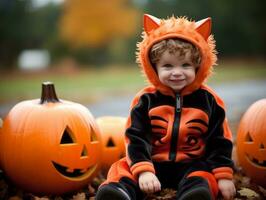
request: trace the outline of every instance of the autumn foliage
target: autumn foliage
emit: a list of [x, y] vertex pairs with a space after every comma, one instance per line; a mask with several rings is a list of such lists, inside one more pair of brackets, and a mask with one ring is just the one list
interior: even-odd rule
[[62, 38], [68, 42], [71, 46], [76, 47], [100, 47], [106, 44], [111, 40], [116, 37], [128, 37], [135, 33], [137, 27], [138, 11], [134, 7], [130, 6], [130, 1], [126, 0], [74, 0], [66, 0], [63, 10], [62, 16], [60, 22], [60, 29]]

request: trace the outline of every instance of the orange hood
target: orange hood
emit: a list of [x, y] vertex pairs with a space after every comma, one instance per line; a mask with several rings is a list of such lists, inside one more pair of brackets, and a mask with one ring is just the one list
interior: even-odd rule
[[188, 20], [184, 17], [177, 18], [173, 17], [165, 20], [161, 20], [153, 16], [145, 14], [144, 17], [144, 30], [142, 35], [143, 39], [140, 43], [137, 44], [138, 49], [136, 55], [137, 53], [137, 61], [142, 69], [143, 72], [146, 76], [149, 82], [161, 92], [167, 95], [174, 95], [173, 91], [168, 87], [164, 85], [160, 82], [158, 77], [149, 59], [149, 52], [151, 47], [156, 43], [164, 39], [171, 38], [180, 38], [188, 41], [197, 46], [201, 53], [201, 63], [199, 68], [197, 72], [195, 80], [189, 85], [184, 88], [181, 93], [183, 95], [188, 94], [199, 88], [203, 84], [207, 77], [211, 74], [212, 66], [216, 64], [217, 56], [216, 58], [215, 42], [212, 35], [210, 35], [211, 29], [211, 19], [209, 18], [204, 19], [197, 22]]

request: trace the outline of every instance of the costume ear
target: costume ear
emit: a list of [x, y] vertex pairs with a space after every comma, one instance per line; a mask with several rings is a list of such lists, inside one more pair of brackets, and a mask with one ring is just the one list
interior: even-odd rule
[[197, 32], [201, 34], [205, 40], [207, 40], [211, 32], [211, 18], [209, 17], [204, 19], [203, 19], [197, 22], [196, 23], [196, 28]]
[[143, 17], [144, 23], [143, 21], [144, 25], [144, 29], [147, 34], [149, 34], [149, 32], [159, 27], [160, 21], [161, 20], [151, 15], [145, 14], [144, 15], [144, 19]]

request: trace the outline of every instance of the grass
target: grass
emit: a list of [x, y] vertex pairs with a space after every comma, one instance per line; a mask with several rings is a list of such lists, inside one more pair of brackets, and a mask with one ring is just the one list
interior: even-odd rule
[[259, 79], [266, 80], [266, 63], [261, 63], [263, 62], [257, 63], [258, 62], [253, 63], [247, 62], [248, 63], [238, 62], [223, 62], [225, 63], [221, 63], [221, 65], [215, 66], [213, 75], [209, 78], [209, 82], [213, 83], [218, 84], [226, 82], [245, 81], [246, 80], [255, 80]]
[[5, 74], [5, 76], [1, 77], [0, 84], [0, 88], [1, 98], [0, 103], [12, 102], [21, 100], [39, 98], [41, 94], [41, 83], [45, 81], [52, 81], [55, 85], [58, 97], [64, 99], [80, 102], [89, 102], [94, 101], [106, 95], [117, 95], [126, 93], [136, 90], [142, 86], [143, 86], [143, 79], [136, 69], [130, 68], [117, 68], [109, 67], [111, 68], [87, 70], [76, 70], [69, 72], [60, 72], [62, 71], [39, 73], [21, 73]]
[[[5, 72], [0, 74], [0, 95], [1, 93], [0, 103], [15, 103], [23, 100], [39, 98], [41, 94], [41, 83], [45, 81], [51, 81], [55, 84], [58, 97], [64, 99], [75, 101], [81, 103], [90, 103], [106, 96], [131, 94], [136, 92], [146, 84], [137, 66], [118, 67], [110, 66], [97, 69], [80, 70], [76, 69], [60, 70], [55, 70], [43, 72], [26, 73], [24, 72]], [[228, 63], [223, 63], [220, 65], [215, 67], [215, 72], [211, 78], [210, 76], [209, 83], [220, 84], [224, 82], [242, 81], [252, 79], [266, 79], [266, 68], [265, 63], [234, 63], [230, 62]]]

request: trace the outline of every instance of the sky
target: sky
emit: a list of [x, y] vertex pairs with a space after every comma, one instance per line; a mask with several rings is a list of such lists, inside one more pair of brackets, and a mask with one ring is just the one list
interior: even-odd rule
[[61, 3], [65, 0], [32, 0], [34, 7], [40, 7], [46, 5], [46, 4], [51, 2], [56, 3]]

